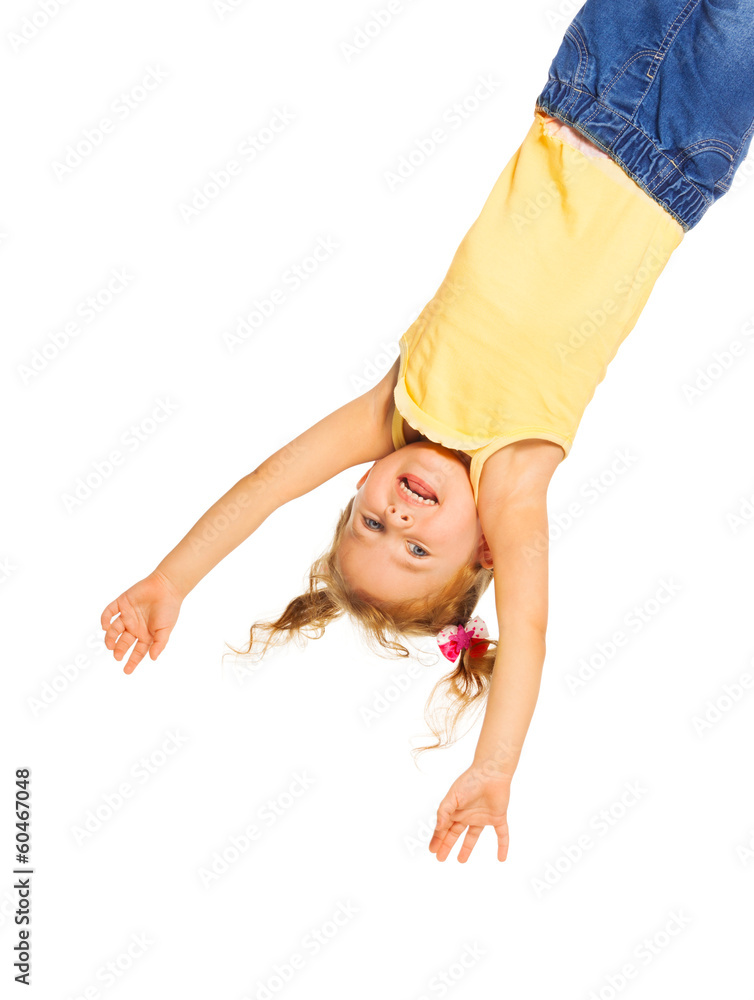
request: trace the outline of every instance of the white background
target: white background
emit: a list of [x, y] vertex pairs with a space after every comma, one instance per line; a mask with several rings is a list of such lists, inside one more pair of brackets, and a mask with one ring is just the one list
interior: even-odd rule
[[[702, 731], [696, 723], [752, 665], [753, 525], [728, 521], [753, 492], [754, 361], [751, 233], [754, 193], [751, 168], [679, 247], [585, 414], [572, 451], [551, 483], [550, 624], [541, 695], [511, 792], [509, 857], [501, 865], [488, 827], [465, 865], [438, 861], [427, 849], [438, 803], [472, 757], [478, 727], [452, 748], [413, 760], [409, 749], [429, 734], [421, 717], [426, 697], [444, 669], [428, 641], [419, 673], [371, 724], [362, 714], [408, 665], [369, 654], [346, 619], [301, 650], [292, 644], [241, 678], [221, 660], [226, 644], [243, 645], [252, 622], [275, 615], [297, 594], [364, 468], [353, 469], [275, 513], [188, 596], [165, 653], [127, 676], [100, 643], [99, 615], [107, 603], [150, 571], [215, 500], [262, 459], [358, 393], [357, 378], [387, 370], [399, 338], [437, 288], [461, 239], [529, 127], [535, 100], [575, 5], [557, 5], [406, 0], [355, 55], [344, 48], [385, 4], [240, 2], [223, 15], [210, 1], [71, 0], [45, 21], [38, 5], [14, 1], [3, 5], [1, 269], [7, 353], [2, 375], [5, 486], [2, 540], [4, 803], [0, 879], [1, 989], [23, 993], [13, 981], [13, 782], [16, 767], [32, 768], [32, 984], [25, 997], [203, 997], [457, 998], [711, 995], [751, 998], [752, 885], [751, 688]], [[339, 247], [241, 346], [230, 352], [222, 335], [323, 238]], [[278, 110], [294, 118], [190, 223], [179, 210]], [[498, 86], [405, 181], [392, 190], [385, 176], [489, 73]], [[86, 499], [67, 509], [63, 498], [115, 448], [125, 459]], [[574, 694], [567, 681], [618, 629], [630, 637]], [[61, 177], [53, 166], [108, 114], [115, 128]], [[737, 338], [746, 348], [692, 403], [683, 392]], [[132, 279], [88, 324], [76, 310], [120, 269]], [[176, 410], [132, 451], [122, 440], [163, 399]], [[262, 834], [207, 886], [200, 877], [252, 825]], [[34, 355], [78, 315], [81, 332], [29, 376]], [[492, 589], [477, 609], [496, 635]], [[304, 794], [285, 797], [296, 774], [309, 776]], [[151, 70], [165, 78], [148, 93], [137, 88]], [[630, 783], [643, 789], [635, 805], [619, 805]], [[652, 603], [664, 580], [675, 585], [673, 598]], [[136, 107], [118, 118], [119, 95], [130, 93]], [[626, 472], [610, 472], [623, 451], [634, 457]], [[316, 954], [307, 935], [319, 927], [325, 943]], [[638, 630], [628, 624], [637, 606], [647, 619]], [[603, 492], [582, 493], [594, 476]]]

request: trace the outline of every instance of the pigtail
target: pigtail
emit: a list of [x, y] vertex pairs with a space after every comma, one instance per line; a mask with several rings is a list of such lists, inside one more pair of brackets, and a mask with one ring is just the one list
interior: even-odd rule
[[327, 625], [342, 614], [345, 608], [342, 600], [337, 600], [338, 576], [335, 566], [335, 555], [350, 515], [353, 503], [353, 497], [339, 515], [332, 545], [315, 560], [309, 571], [308, 586], [306, 592], [291, 600], [276, 620], [256, 622], [250, 627], [248, 644], [241, 651], [226, 642], [226, 646], [236, 655], [249, 658], [253, 661], [261, 660], [271, 646], [281, 646], [292, 639], [305, 638], [321, 638]]
[[412, 749], [415, 759], [427, 750], [449, 747], [457, 741], [456, 731], [462, 719], [466, 719], [468, 723], [461, 737], [472, 728], [485, 704], [489, 690], [496, 654], [497, 640], [487, 639], [487, 650], [480, 656], [472, 656], [469, 648], [462, 649], [452, 671], [441, 678], [433, 687], [426, 705], [424, 715], [425, 722], [435, 738], [435, 743]]
[[238, 650], [226, 643], [235, 654], [249, 657], [254, 660], [261, 660], [271, 646], [278, 646], [301, 636], [312, 639], [322, 638], [327, 624], [343, 613], [326, 588], [317, 588], [310, 586], [307, 592], [291, 600], [277, 620], [256, 622], [251, 626], [247, 646], [242, 650]]

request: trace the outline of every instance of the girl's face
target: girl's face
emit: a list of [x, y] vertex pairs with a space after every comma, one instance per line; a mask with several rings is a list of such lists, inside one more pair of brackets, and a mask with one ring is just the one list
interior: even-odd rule
[[[377, 461], [359, 480], [351, 512], [338, 553], [340, 569], [352, 587], [361, 593], [377, 601], [424, 597], [438, 590], [464, 566], [478, 563], [491, 569], [492, 559], [481, 529], [467, 467], [455, 453], [434, 442], [416, 442], [406, 446]], [[421, 494], [435, 502], [427, 502], [403, 489], [406, 484], [417, 494]]]

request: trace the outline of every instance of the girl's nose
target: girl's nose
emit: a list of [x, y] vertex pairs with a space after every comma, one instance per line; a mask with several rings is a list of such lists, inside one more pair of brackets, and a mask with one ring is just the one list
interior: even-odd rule
[[387, 514], [393, 519], [397, 519], [404, 523], [410, 523], [412, 520], [411, 515], [407, 512], [399, 513], [395, 504], [389, 504], [386, 510]]

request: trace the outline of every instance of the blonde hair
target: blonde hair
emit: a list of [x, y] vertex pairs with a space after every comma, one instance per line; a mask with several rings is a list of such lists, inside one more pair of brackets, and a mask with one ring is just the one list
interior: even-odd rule
[[[299, 635], [309, 639], [321, 638], [328, 623], [347, 612], [371, 649], [380, 655], [386, 650], [399, 657], [409, 657], [409, 651], [395, 636], [436, 636], [439, 631], [451, 625], [464, 624], [471, 618], [479, 599], [492, 581], [493, 571], [478, 564], [464, 566], [437, 594], [396, 602], [376, 602], [361, 595], [350, 586], [338, 567], [338, 550], [356, 498], [352, 497], [339, 516], [331, 544], [310, 567], [307, 591], [292, 600], [276, 620], [256, 623], [251, 627], [248, 645], [242, 650], [231, 649], [238, 655], [249, 655], [257, 640], [257, 631], [266, 631], [267, 636], [257, 657], [262, 658], [270, 646], [282, 644]], [[471, 709], [480, 707], [486, 700], [495, 657], [496, 640], [490, 639], [487, 651], [481, 656], [471, 658], [468, 650], [462, 650], [453, 665], [454, 669], [435, 683], [425, 707], [424, 718], [435, 738], [435, 743], [414, 749], [414, 754], [454, 744], [458, 721]], [[438, 711], [433, 704], [443, 694], [451, 700], [441, 710], [446, 737], [443, 743], [441, 729], [437, 724]]]

